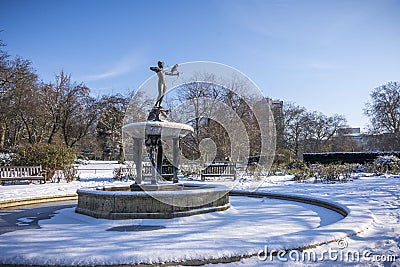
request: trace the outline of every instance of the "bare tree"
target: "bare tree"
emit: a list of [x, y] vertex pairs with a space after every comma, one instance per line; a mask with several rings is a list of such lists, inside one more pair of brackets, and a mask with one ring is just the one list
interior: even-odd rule
[[49, 125], [49, 130], [47, 142], [49, 144], [53, 143], [54, 139], [60, 131], [61, 127], [61, 122], [63, 111], [65, 107], [65, 100], [67, 92], [70, 91], [71, 84], [70, 83], [70, 77], [66, 75], [61, 70], [61, 73], [55, 77], [55, 83], [50, 83], [46, 84], [42, 87], [41, 94], [41, 98], [43, 102], [46, 112], [50, 116]]
[[333, 147], [331, 143], [335, 135], [340, 128], [346, 127], [346, 121], [345, 117], [337, 114], [329, 117], [319, 112], [308, 112], [305, 107], [301, 107], [292, 103], [288, 103], [285, 107], [284, 111], [285, 123], [284, 137], [286, 146], [286, 148], [293, 152], [297, 158], [301, 158], [302, 152], [314, 152], [331, 151]]
[[125, 111], [124, 124], [127, 124], [142, 121], [146, 121], [149, 114], [149, 112], [154, 103], [152, 99], [148, 98], [144, 92], [142, 91], [133, 91], [128, 94], [127, 99], [129, 104], [128, 105]]
[[384, 134], [390, 138], [385, 138], [388, 142], [392, 142], [395, 150], [400, 148], [400, 83], [396, 82], [388, 82], [388, 83], [372, 90], [370, 97], [371, 97], [370, 101], [365, 105], [364, 114], [368, 116], [370, 120], [371, 126], [370, 130], [372, 134]]
[[78, 84], [72, 81], [70, 76], [61, 71], [56, 77], [55, 82], [44, 84], [39, 78], [32, 66], [32, 62], [20, 57], [10, 57], [3, 48], [4, 44], [0, 41], [0, 149], [11, 149], [20, 144], [27, 143], [63, 143], [69, 147], [80, 146], [87, 134], [96, 132], [95, 126], [101, 112], [101, 103], [90, 95], [90, 89], [82, 83]]
[[6, 122], [7, 118], [7, 111], [10, 105], [10, 103], [8, 95], [6, 94], [6, 90], [5, 86], [8, 68], [8, 60], [7, 60], [9, 56], [8, 53], [2, 48], [6, 45], [0, 40], [0, 149], [4, 149], [7, 130]]
[[94, 97], [90, 96], [90, 89], [82, 83], [78, 84], [72, 81], [70, 76], [61, 71], [58, 76], [57, 74], [55, 83], [50, 83], [43, 86], [41, 92], [41, 98], [43, 102], [46, 113], [49, 115], [48, 136], [47, 143], [52, 143], [55, 137], [61, 136], [61, 138], [67, 147], [73, 147], [83, 138], [87, 135], [89, 131], [96, 122], [99, 116], [99, 102]]
[[0, 145], [4, 148], [6, 135], [10, 146], [17, 145], [20, 140], [26, 140], [30, 143], [37, 143], [41, 141], [45, 134], [45, 130], [47, 123], [46, 113], [43, 112], [43, 105], [38, 96], [38, 92], [41, 85], [37, 75], [32, 67], [32, 63], [28, 60], [23, 59], [19, 57], [15, 57], [14, 59], [8, 60], [2, 64], [1, 73], [1, 79], [0, 86], [2, 87], [1, 102], [1, 132]]
[[[171, 98], [168, 99], [172, 105], [184, 104], [190, 106], [190, 109], [186, 109], [187, 114], [186, 116], [192, 120], [185, 123], [189, 123], [194, 129], [194, 134], [185, 137], [182, 141], [183, 152], [187, 158], [195, 159], [199, 158], [200, 152], [199, 147], [201, 140], [215, 136], [209, 132], [211, 128], [210, 112], [211, 112], [221, 97], [220, 86], [214, 83], [215, 81], [215, 76], [208, 74], [198, 74], [194, 77], [192, 77], [193, 82], [188, 82], [179, 87], [175, 98], [171, 102]], [[200, 80], [205, 82], [196, 82]]]
[[336, 114], [330, 117], [327, 116], [319, 112], [308, 113], [308, 120], [309, 122], [308, 127], [309, 133], [309, 137], [307, 141], [308, 146], [306, 147], [307, 152], [318, 152], [329, 151], [332, 149], [329, 145], [329, 143], [340, 128], [347, 127], [346, 123], [346, 119], [342, 116]]
[[122, 161], [122, 130], [123, 122], [129, 100], [128, 98], [121, 95], [114, 95], [112, 96], [104, 96], [101, 100], [102, 112], [100, 116], [99, 120], [97, 124], [97, 139], [101, 144], [103, 152], [102, 154], [102, 158], [112, 160], [118, 159]]
[[92, 125], [94, 125], [98, 117], [98, 101], [94, 98], [89, 95], [89, 88], [81, 84], [72, 88], [74, 89], [67, 93], [66, 98], [66, 105], [62, 113], [61, 121], [61, 125], [62, 133], [66, 147], [72, 147], [80, 140], [88, 134], [88, 132]]
[[[232, 77], [229, 81], [224, 81], [212, 74], [205, 73], [201, 74], [197, 74], [189, 81], [178, 88], [174, 98], [171, 100], [172, 96], [167, 96], [167, 102], [171, 103], [171, 107], [182, 105], [185, 107], [179, 110], [180, 121], [191, 124], [194, 129], [194, 133], [184, 138], [181, 143], [183, 152], [187, 158], [198, 159], [201, 153], [201, 144], [203, 140], [212, 139], [216, 149], [215, 160], [220, 161], [225, 160], [229, 158], [234, 161], [239, 159], [247, 161], [245, 154], [255, 155], [259, 156], [261, 152], [261, 137], [260, 126], [255, 115], [250, 105], [256, 105], [257, 99], [251, 99], [257, 97], [249, 93], [249, 83], [236, 77]], [[267, 109], [266, 101], [262, 108]], [[239, 151], [244, 153], [235, 153]], [[243, 152], [248, 150], [248, 153]]]
[[307, 112], [305, 108], [291, 103], [286, 103], [284, 110], [284, 139], [286, 144], [286, 148], [293, 152], [296, 158], [300, 158], [301, 154], [304, 149], [305, 141], [310, 135], [308, 130], [310, 122]]

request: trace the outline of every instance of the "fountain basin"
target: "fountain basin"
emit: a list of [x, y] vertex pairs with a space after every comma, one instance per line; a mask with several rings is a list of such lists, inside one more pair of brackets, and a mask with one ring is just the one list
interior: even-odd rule
[[75, 212], [97, 218], [114, 219], [112, 220], [125, 219], [166, 219], [178, 217], [188, 216], [205, 213], [225, 210], [230, 207], [229, 200], [229, 191], [227, 187], [220, 185], [204, 186], [182, 185], [182, 188], [175, 190], [165, 190], [159, 189], [155, 190], [135, 191], [131, 191], [131, 187], [121, 188], [112, 188], [104, 187], [96, 189], [80, 189], [77, 191], [78, 195], [78, 205]]
[[184, 136], [189, 133], [194, 131], [192, 127], [186, 124], [179, 123], [166, 121], [147, 121], [145, 122], [138, 122], [127, 124], [122, 127], [123, 132], [135, 138], [143, 138], [148, 135], [157, 135], [162, 136], [163, 139], [168, 139], [177, 138], [181, 136]]

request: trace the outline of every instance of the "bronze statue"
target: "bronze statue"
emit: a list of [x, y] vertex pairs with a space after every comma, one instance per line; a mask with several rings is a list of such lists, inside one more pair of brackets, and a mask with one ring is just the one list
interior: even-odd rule
[[163, 70], [164, 66], [164, 62], [160, 61], [158, 61], [158, 66], [156, 67], [150, 67], [150, 71], [151, 70], [157, 73], [158, 79], [158, 95], [157, 100], [155, 104], [155, 106], [161, 107], [161, 105], [164, 95], [166, 91], [166, 80], [165, 75], [175, 76], [179, 76], [179, 72], [177, 71], [178, 65], [179, 64], [176, 64], [172, 67], [170, 71]]

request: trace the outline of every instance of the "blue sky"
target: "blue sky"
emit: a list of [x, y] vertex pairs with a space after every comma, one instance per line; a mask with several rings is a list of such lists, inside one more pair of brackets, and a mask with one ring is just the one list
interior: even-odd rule
[[237, 1], [233, 0], [151, 1], [51, 0], [0, 0], [0, 39], [7, 44], [6, 50], [13, 55], [18, 55], [31, 60], [40, 77], [46, 82], [53, 81], [56, 74], [62, 70], [71, 75], [73, 80], [86, 83], [97, 95], [118, 93], [137, 88], [153, 74], [148, 68], [163, 59], [168, 65], [192, 61], [214, 61], [232, 66], [250, 77], [260, 88], [265, 96], [296, 103], [309, 109], [323, 112], [327, 115], [344, 114], [351, 126], [364, 128], [368, 120], [363, 114], [363, 109], [372, 89], [390, 81], [400, 81], [400, 0], [328, 0], [324, 1], [296, 0]]

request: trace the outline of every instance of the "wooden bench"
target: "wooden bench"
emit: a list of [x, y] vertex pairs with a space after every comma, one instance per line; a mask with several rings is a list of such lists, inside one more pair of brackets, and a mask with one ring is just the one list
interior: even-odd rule
[[21, 181], [25, 180], [38, 181], [45, 183], [46, 181], [46, 172], [44, 169], [43, 171], [41, 166], [0, 166], [0, 182], [4, 185], [5, 180], [6, 181]]
[[136, 171], [134, 168], [128, 167], [116, 167], [118, 168], [114, 168], [113, 175], [114, 178], [119, 180], [126, 179], [131, 179], [136, 175]]
[[[161, 175], [164, 179], [171, 180], [173, 179], [173, 166], [171, 165], [162, 165], [162, 173]], [[145, 165], [147, 166], [143, 166], [142, 173], [143, 180], [144, 179], [153, 177], [152, 171], [153, 167], [150, 165]]]
[[225, 162], [221, 163], [213, 163], [208, 166], [203, 170], [201, 172], [201, 180], [204, 180], [203, 181], [208, 177], [214, 177], [212, 178], [219, 177], [233, 177], [234, 180], [236, 180], [236, 164], [234, 163], [228, 162]]

